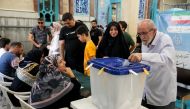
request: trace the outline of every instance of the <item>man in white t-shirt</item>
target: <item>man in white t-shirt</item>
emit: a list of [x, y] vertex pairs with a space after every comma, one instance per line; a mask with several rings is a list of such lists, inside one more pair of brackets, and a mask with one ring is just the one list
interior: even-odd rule
[[0, 58], [5, 52], [9, 51], [10, 45], [10, 39], [6, 38], [1, 38], [0, 41]]

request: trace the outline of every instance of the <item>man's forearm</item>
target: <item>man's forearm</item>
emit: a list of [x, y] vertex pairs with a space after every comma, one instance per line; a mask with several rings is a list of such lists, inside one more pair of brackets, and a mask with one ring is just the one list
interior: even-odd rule
[[38, 45], [34, 40], [30, 40], [30, 41], [33, 45], [37, 47]]
[[28, 42], [29, 40], [33, 45], [37, 47], [38, 45], [39, 44], [35, 42], [32, 34], [29, 34], [28, 38]]
[[64, 59], [64, 47], [62, 47], [64, 46], [60, 47], [60, 54], [63, 59]]
[[64, 41], [59, 41], [59, 45], [60, 51], [59, 49], [60, 53], [60, 55], [64, 60]]
[[135, 48], [137, 46], [134, 45], [132, 46], [130, 46], [129, 51], [132, 52]]
[[99, 36], [98, 39], [99, 39], [98, 44], [99, 45], [102, 39], [102, 36]]

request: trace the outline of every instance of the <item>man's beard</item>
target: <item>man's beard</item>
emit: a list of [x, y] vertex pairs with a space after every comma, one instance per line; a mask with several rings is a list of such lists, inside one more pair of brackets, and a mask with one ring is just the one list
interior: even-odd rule
[[93, 26], [92, 29], [95, 29], [96, 27], [97, 26]]
[[153, 38], [153, 37], [148, 40], [149, 41], [144, 42], [146, 41], [142, 41], [143, 45], [146, 45], [147, 46], [152, 42]]
[[19, 53], [14, 54], [18, 57], [20, 57], [22, 55]]

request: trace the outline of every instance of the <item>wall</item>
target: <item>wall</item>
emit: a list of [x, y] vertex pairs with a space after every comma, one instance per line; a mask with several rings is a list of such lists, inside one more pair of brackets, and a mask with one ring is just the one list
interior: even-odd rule
[[61, 20], [62, 19], [62, 15], [67, 12], [69, 12], [69, 0], [60, 0], [60, 13], [59, 11], [60, 15], [59, 19]]
[[127, 30], [134, 40], [135, 42], [136, 40], [136, 36], [137, 28], [138, 18], [139, 2], [138, 0], [122, 0], [121, 13], [122, 13], [121, 16], [121, 20], [123, 20], [127, 22], [128, 24], [128, 28]]
[[5, 9], [19, 10], [32, 11], [34, 10], [33, 0], [18, 0], [20, 1], [12, 0], [0, 0], [0, 8]]
[[[174, 4], [187, 3], [188, 0], [160, 0], [160, 11], [163, 11], [168, 9], [173, 8], [173, 6], [165, 5], [163, 4], [172, 4], [170, 5]], [[184, 8], [186, 7], [182, 7], [180, 8]]]
[[[37, 23], [38, 13], [34, 12], [34, 5], [33, 0], [19, 0], [19, 2], [14, 0], [1, 0], [0, 7], [0, 34], [4, 37], [10, 38], [12, 42], [13, 41], [19, 41], [23, 43], [24, 45], [24, 52], [28, 52], [32, 47], [32, 43], [31, 45], [27, 40], [28, 33], [31, 31], [32, 27], [36, 25]], [[10, 3], [14, 3], [14, 5], [10, 5]]]

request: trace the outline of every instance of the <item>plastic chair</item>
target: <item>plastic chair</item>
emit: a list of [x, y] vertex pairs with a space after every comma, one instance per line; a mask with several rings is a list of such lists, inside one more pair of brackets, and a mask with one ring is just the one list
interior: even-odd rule
[[14, 95], [19, 101], [21, 105], [22, 109], [37, 109], [33, 107], [25, 101], [23, 100], [28, 100], [29, 96], [18, 95], [14, 94]]
[[181, 109], [186, 109], [185, 100], [190, 100], [190, 88], [187, 86], [190, 86], [190, 80], [189, 82], [190, 74], [189, 70], [188, 70], [181, 68], [177, 68], [177, 80], [178, 84], [177, 89], [177, 99], [182, 101], [181, 104]]
[[3, 73], [0, 72], [0, 81], [4, 81], [4, 79], [7, 79], [13, 81], [15, 79], [13, 78], [8, 76], [3, 74]]
[[[6, 79], [12, 81], [13, 81], [14, 78], [7, 76], [0, 72], [0, 81], [4, 81], [4, 79]], [[4, 105], [8, 105], [7, 104], [5, 101], [6, 101], [4, 97], [1, 95], [3, 95], [1, 89], [0, 92], [0, 96], [2, 100], [2, 106]]]
[[[14, 95], [19, 101], [21, 105], [22, 109], [37, 109], [33, 107], [24, 100], [27, 100], [29, 99], [29, 96], [24, 96], [26, 95], [22, 96], [24, 95], [18, 95], [14, 94]], [[70, 109], [66, 107], [62, 108], [58, 108], [61, 109]]]
[[[14, 94], [14, 95], [19, 101], [21, 105], [22, 109], [37, 109], [33, 107], [24, 100], [27, 100], [29, 99], [29, 96], [24, 96], [26, 95], [22, 96], [24, 95], [18, 95]], [[70, 109], [66, 107], [62, 108], [58, 108], [61, 109]]]
[[22, 107], [15, 107], [10, 100], [10, 99], [7, 93], [19, 95], [30, 95], [30, 92], [18, 92], [12, 91], [6, 87], [9, 86], [13, 83], [11, 82], [4, 82], [0, 81], [0, 87], [3, 93], [3, 95], [6, 99], [7, 104], [8, 108], [10, 106], [11, 109], [19, 109]]

